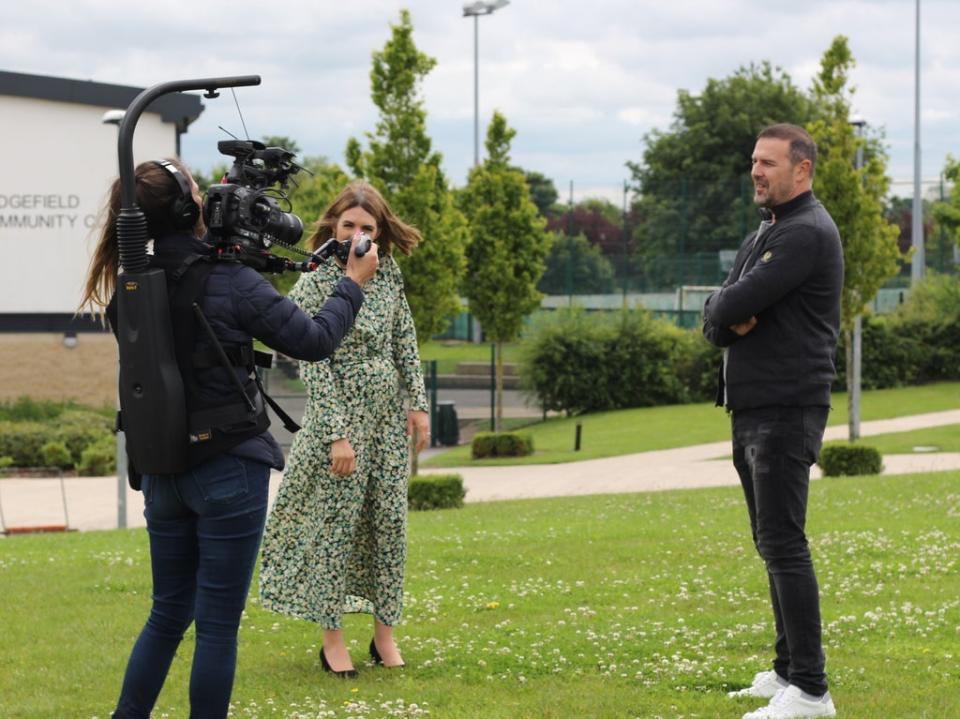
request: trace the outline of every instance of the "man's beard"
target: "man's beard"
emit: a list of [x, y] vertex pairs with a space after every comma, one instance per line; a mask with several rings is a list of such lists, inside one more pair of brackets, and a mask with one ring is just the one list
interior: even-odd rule
[[[762, 186], [755, 185], [755, 192], [753, 200], [756, 205], [769, 208], [773, 207], [776, 203], [774, 200], [769, 183]], [[761, 196], [758, 190], [758, 187], [762, 187], [765, 193]]]

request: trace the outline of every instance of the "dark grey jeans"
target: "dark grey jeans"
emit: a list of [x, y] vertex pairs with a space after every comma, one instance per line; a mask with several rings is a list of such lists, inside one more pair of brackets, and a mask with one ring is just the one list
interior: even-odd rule
[[733, 458], [745, 496], [755, 545], [766, 565], [776, 629], [774, 671], [804, 691], [819, 696], [827, 691], [824, 654], [822, 648], [818, 585], [805, 532], [810, 467], [818, 458], [829, 407], [766, 407], [732, 412]]

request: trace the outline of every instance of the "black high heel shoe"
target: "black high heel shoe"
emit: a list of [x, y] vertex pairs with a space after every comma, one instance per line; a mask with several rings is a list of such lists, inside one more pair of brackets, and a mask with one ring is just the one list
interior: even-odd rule
[[355, 669], [350, 669], [338, 671], [333, 669], [326, 658], [323, 648], [321, 648], [320, 658], [321, 656], [321, 665], [324, 671], [331, 673], [338, 677], [343, 679], [354, 678], [358, 677], [358, 671]]
[[[375, 639], [371, 639], [369, 650], [370, 656], [375, 665], [385, 666], [382, 658], [375, 644]], [[389, 668], [401, 668], [406, 665], [402, 663], [400, 664]]]

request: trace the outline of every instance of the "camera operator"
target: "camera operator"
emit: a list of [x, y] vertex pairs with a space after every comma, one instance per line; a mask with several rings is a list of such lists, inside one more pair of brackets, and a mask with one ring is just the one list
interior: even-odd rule
[[[129, 659], [114, 718], [148, 718], [186, 628], [196, 621], [196, 642], [190, 684], [191, 717], [207, 719], [226, 717], [235, 673], [238, 629], [265, 521], [270, 470], [283, 468], [284, 458], [278, 444], [264, 428], [266, 420], [245, 433], [219, 435], [213, 456], [201, 459], [182, 474], [142, 476], [153, 579], [153, 606]], [[197, 302], [223, 349], [234, 357], [250, 357], [254, 338], [294, 358], [316, 361], [331, 355], [353, 324], [364, 298], [361, 286], [373, 277], [379, 263], [375, 246], [361, 258], [351, 252], [345, 274], [321, 310], [311, 318], [273, 288], [257, 271], [237, 262], [209, 262]], [[212, 247], [200, 239], [204, 234], [199, 188], [181, 163], [173, 160], [143, 163], [136, 168], [136, 203], [145, 215], [154, 247], [149, 266], [165, 270], [172, 299], [184, 266], [197, 256], [208, 257]], [[119, 260], [116, 223], [120, 208], [120, 180], [111, 189], [102, 233], [90, 265], [80, 308], [104, 309], [117, 333], [115, 293]], [[237, 381], [250, 387], [252, 364], [235, 359], [228, 368], [207, 360], [214, 348], [202, 332], [197, 332], [191, 382], [201, 396], [187, 401], [209, 407], [236, 401]]]

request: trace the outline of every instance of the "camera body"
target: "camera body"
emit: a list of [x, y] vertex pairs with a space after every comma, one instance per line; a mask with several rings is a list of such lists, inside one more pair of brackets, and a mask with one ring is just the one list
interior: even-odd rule
[[223, 182], [208, 188], [203, 208], [203, 217], [211, 240], [224, 259], [252, 260], [251, 264], [261, 264], [274, 244], [287, 247], [296, 245], [303, 233], [303, 223], [297, 215], [280, 207], [280, 200], [289, 203], [284, 192], [291, 176], [303, 169], [293, 161], [294, 154], [282, 148], [268, 147], [257, 141], [230, 140], [217, 143], [220, 153], [236, 158]]

